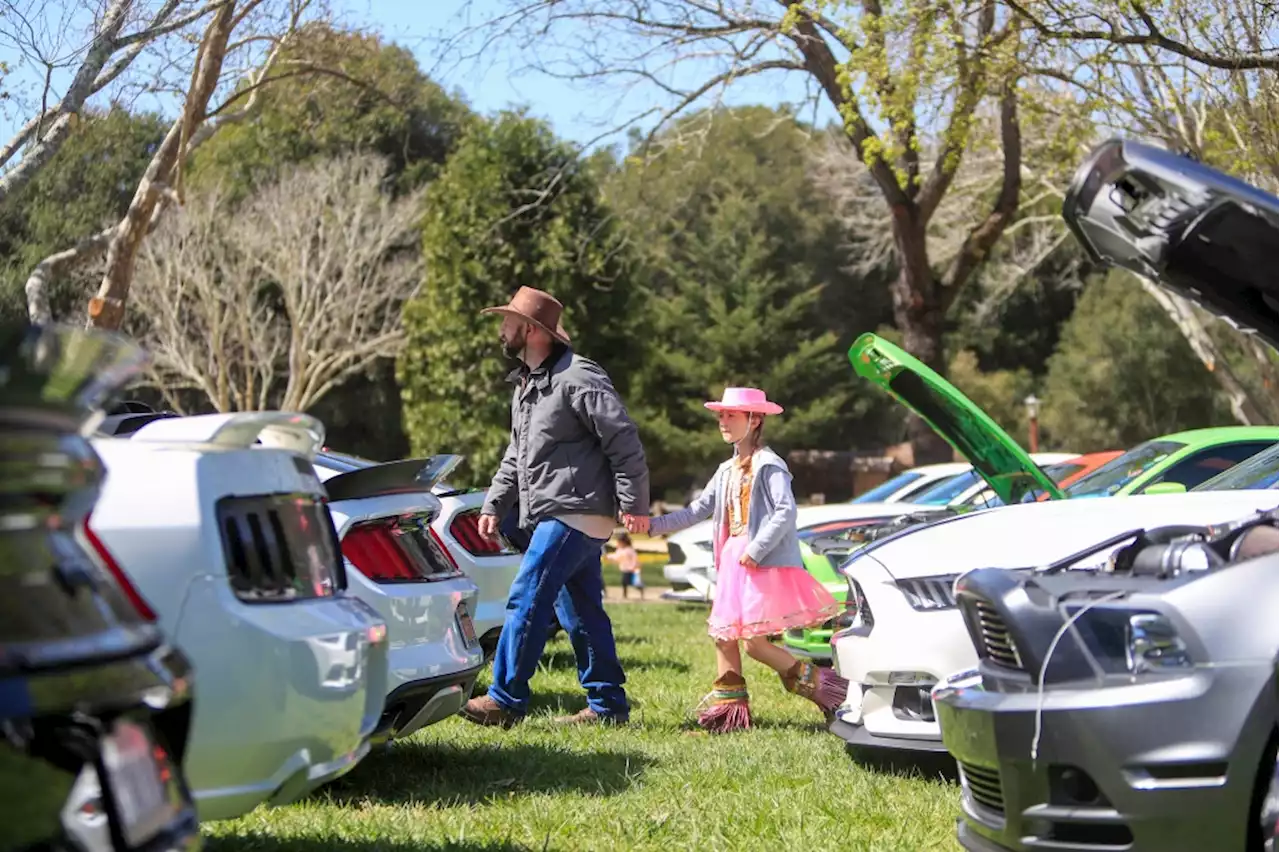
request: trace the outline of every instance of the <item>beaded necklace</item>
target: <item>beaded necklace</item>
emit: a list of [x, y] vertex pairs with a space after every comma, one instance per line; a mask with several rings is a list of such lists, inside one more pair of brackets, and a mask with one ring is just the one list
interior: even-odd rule
[[729, 536], [746, 534], [748, 524], [751, 488], [753, 480], [753, 455], [740, 455], [735, 457], [729, 485]]

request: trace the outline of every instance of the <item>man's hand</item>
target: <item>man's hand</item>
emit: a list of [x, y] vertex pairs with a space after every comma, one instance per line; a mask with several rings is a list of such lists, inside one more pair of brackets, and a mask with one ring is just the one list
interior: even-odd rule
[[495, 515], [487, 514], [482, 514], [478, 521], [478, 531], [481, 536], [487, 540], [495, 542], [498, 541], [498, 519]]
[[636, 534], [647, 534], [650, 527], [650, 518], [646, 515], [638, 515], [622, 514], [622, 521], [628, 532]]
[[759, 568], [758, 562], [744, 553], [740, 559], [740, 565], [750, 570]]

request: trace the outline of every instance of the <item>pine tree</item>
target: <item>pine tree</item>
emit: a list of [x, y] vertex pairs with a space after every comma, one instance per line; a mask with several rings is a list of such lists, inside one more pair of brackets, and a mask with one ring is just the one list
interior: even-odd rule
[[546, 290], [565, 304], [564, 324], [577, 352], [602, 364], [624, 396], [638, 359], [633, 342], [637, 330], [624, 253], [596, 183], [570, 146], [555, 138], [547, 126], [520, 113], [505, 113], [477, 126], [465, 136], [428, 193], [423, 239], [424, 280], [421, 292], [403, 311], [408, 343], [398, 363], [405, 425], [414, 453], [457, 452], [469, 457], [458, 479], [481, 485], [491, 477], [508, 442], [510, 389], [503, 379], [516, 364], [504, 360], [499, 352], [497, 319], [479, 314], [481, 308], [505, 303], [521, 285]]

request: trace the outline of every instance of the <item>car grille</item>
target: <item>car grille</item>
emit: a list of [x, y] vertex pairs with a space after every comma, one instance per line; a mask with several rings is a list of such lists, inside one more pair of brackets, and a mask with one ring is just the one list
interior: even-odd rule
[[1004, 806], [1002, 787], [998, 771], [958, 760], [964, 794], [974, 802], [987, 810], [1004, 815]]
[[981, 600], [974, 600], [974, 607], [983, 646], [982, 650], [985, 656], [998, 664], [1017, 669], [1022, 669], [1022, 662], [1004, 620], [991, 604]]
[[912, 608], [919, 611], [956, 608], [956, 603], [953, 588], [957, 574], [898, 580], [897, 585], [906, 597]]

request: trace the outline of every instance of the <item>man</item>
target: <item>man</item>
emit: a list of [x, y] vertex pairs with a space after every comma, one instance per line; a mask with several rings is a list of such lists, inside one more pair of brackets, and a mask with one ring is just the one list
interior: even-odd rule
[[527, 713], [530, 680], [540, 660], [554, 611], [572, 641], [580, 684], [587, 690], [588, 707], [575, 715], [556, 719], [561, 723], [625, 723], [630, 717], [610, 619], [603, 608], [602, 547], [612, 535], [619, 512], [628, 531], [641, 532], [648, 530], [648, 471], [638, 432], [603, 368], [573, 352], [561, 322], [562, 304], [541, 290], [522, 286], [508, 305], [484, 310], [503, 317], [499, 338], [505, 355], [522, 363], [507, 378], [513, 385], [511, 440], [487, 495], [479, 523], [481, 534], [494, 539], [502, 517], [517, 507], [520, 527], [533, 533], [508, 599], [506, 618], [494, 658], [492, 685], [486, 695], [468, 701], [462, 715], [477, 724], [512, 727]]

